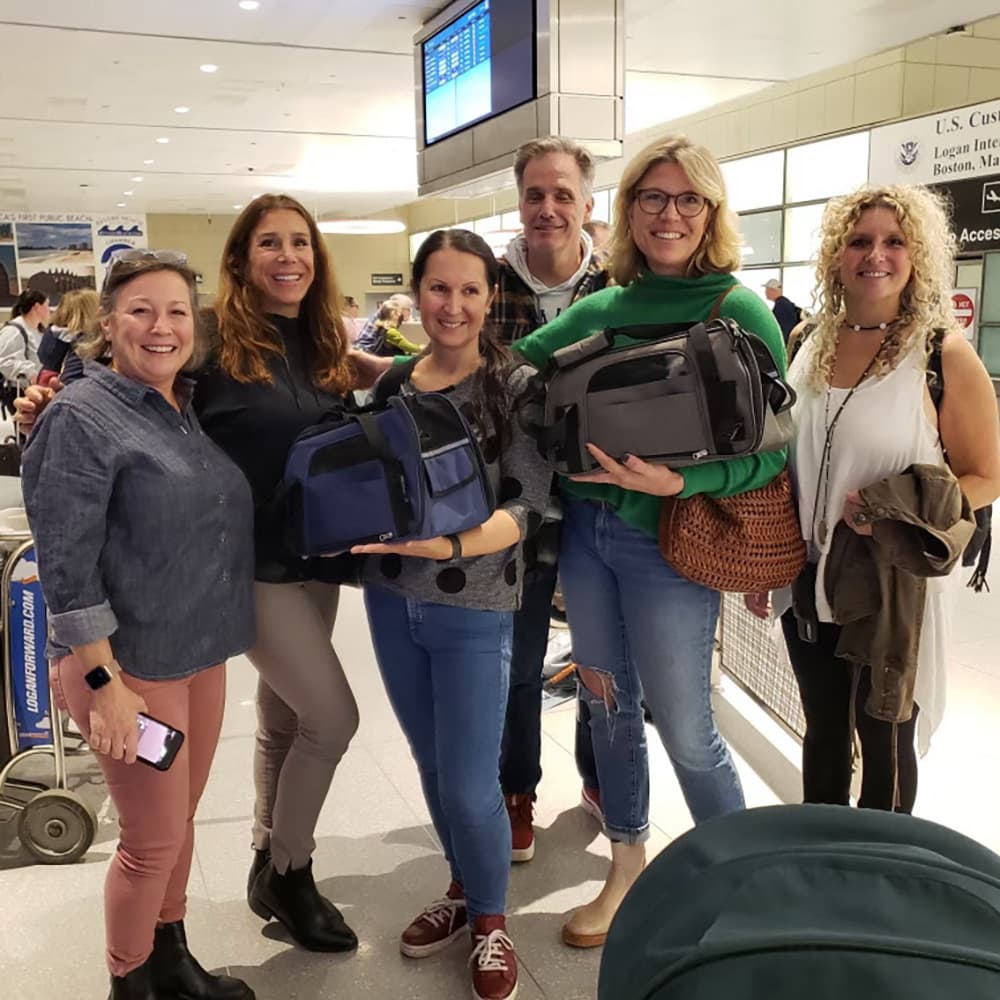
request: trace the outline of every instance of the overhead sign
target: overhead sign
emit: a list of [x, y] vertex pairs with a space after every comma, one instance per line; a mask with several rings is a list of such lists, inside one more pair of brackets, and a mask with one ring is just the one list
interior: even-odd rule
[[403, 283], [403, 277], [402, 273], [371, 273], [371, 286], [375, 287], [382, 286], [401, 286]]
[[1000, 172], [991, 176], [963, 180], [932, 186], [948, 195], [952, 205], [952, 227], [959, 244], [960, 252], [971, 253], [1000, 249]]
[[962, 288], [954, 290], [952, 294], [952, 305], [955, 318], [958, 324], [963, 330], [968, 339], [973, 339], [975, 328], [977, 288]]
[[869, 159], [869, 181], [874, 184], [930, 184], [1000, 173], [1000, 99], [951, 111], [897, 123], [872, 130]]

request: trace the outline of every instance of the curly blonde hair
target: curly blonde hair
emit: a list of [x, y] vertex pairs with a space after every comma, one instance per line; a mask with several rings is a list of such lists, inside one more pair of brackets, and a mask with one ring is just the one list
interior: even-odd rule
[[874, 374], [881, 378], [894, 369], [911, 348], [915, 337], [924, 337], [928, 356], [932, 348], [931, 336], [934, 331], [956, 329], [950, 301], [957, 244], [949, 222], [950, 208], [945, 197], [923, 186], [888, 185], [863, 187], [852, 194], [831, 199], [823, 212], [816, 268], [816, 298], [818, 305], [810, 338], [815, 345], [808, 377], [809, 386], [820, 392], [828, 385], [836, 356], [837, 332], [847, 315], [840, 275], [841, 257], [850, 236], [866, 209], [885, 208], [893, 212], [905, 238], [912, 268], [910, 279], [900, 295], [899, 320], [886, 338]]
[[651, 143], [636, 155], [624, 169], [615, 198], [613, 229], [609, 247], [609, 271], [617, 285], [627, 285], [648, 266], [645, 257], [638, 249], [631, 233], [629, 216], [639, 186], [648, 170], [661, 163], [676, 163], [685, 171], [693, 190], [707, 199], [709, 216], [703, 241], [688, 263], [687, 276], [696, 277], [709, 273], [729, 273], [739, 270], [741, 263], [741, 243], [736, 216], [729, 207], [725, 183], [718, 161], [707, 148], [681, 135], [668, 135]]

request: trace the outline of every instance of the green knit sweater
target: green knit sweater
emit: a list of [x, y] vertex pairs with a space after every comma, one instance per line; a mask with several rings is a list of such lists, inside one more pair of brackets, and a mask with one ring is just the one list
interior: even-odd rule
[[[628, 286], [607, 288], [578, 301], [545, 326], [514, 344], [512, 348], [540, 369], [557, 350], [607, 328], [656, 323], [694, 323], [707, 319], [722, 291], [736, 285], [723, 302], [720, 314], [737, 322], [741, 327], [763, 338], [784, 372], [786, 365], [782, 334], [769, 308], [757, 295], [740, 285], [731, 274], [710, 274], [695, 278], [665, 277], [646, 272]], [[784, 450], [679, 469], [685, 481], [682, 498], [701, 493], [717, 498], [738, 494], [766, 485], [785, 467], [786, 455]], [[657, 531], [662, 498], [609, 485], [581, 483], [562, 477], [560, 482], [563, 495], [608, 502], [625, 522], [655, 537]], [[637, 343], [631, 338], [619, 337], [615, 346]]]

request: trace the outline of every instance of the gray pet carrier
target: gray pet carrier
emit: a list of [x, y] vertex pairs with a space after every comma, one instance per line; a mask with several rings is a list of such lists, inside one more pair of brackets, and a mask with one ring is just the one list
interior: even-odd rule
[[[651, 462], [681, 467], [783, 448], [791, 438], [791, 406], [795, 397], [764, 340], [722, 317], [692, 326], [647, 325], [607, 330], [555, 352], [548, 377], [544, 422], [539, 444], [561, 473], [589, 472], [597, 465], [585, 447], [589, 441], [616, 459], [627, 452]], [[631, 340], [627, 346], [612, 346], [623, 337]]]

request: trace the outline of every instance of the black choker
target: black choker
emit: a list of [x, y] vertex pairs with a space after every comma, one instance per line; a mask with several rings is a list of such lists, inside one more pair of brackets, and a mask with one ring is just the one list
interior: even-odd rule
[[873, 325], [866, 325], [854, 324], [844, 321], [842, 325], [856, 332], [880, 330], [883, 331], [894, 325], [900, 320], [897, 316], [894, 320]]

